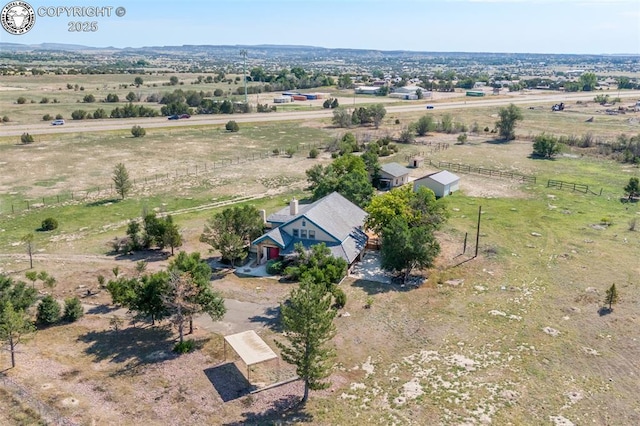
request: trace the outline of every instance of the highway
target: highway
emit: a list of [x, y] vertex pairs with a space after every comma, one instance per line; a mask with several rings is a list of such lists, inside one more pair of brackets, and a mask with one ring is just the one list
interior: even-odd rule
[[[25, 132], [33, 135], [128, 130], [136, 124], [147, 129], [212, 125], [223, 125], [230, 120], [234, 120], [239, 123], [319, 119], [332, 117], [332, 110], [328, 109], [319, 110], [223, 115], [194, 115], [190, 119], [170, 120], [164, 117], [92, 120], [67, 120], [65, 125], [53, 126], [48, 122], [30, 124], [26, 125], [20, 124], [4, 123], [0, 128], [0, 136], [19, 136]], [[468, 98], [464, 100], [446, 101], [424, 100], [419, 103], [414, 102], [404, 105], [384, 106], [388, 114], [405, 113], [426, 111], [425, 104], [434, 104], [434, 112], [451, 109], [502, 106], [512, 103], [518, 105], [545, 104], [562, 102], [566, 103], [575, 102], [579, 100], [592, 102], [595, 96], [604, 92], [554, 93], [545, 93], [529, 92], [495, 96], [489, 95], [483, 98]], [[623, 91], [620, 95], [624, 105], [633, 104], [640, 98], [640, 91]], [[344, 98], [341, 105], [349, 107], [350, 98]], [[618, 96], [617, 91], [613, 91], [609, 94], [612, 98]], [[369, 103], [375, 103], [375, 98], [371, 97]], [[358, 98], [359, 102], [364, 98]]]

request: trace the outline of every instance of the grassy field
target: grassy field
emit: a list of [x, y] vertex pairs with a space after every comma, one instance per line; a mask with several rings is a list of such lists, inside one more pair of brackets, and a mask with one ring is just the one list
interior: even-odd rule
[[[461, 191], [447, 200], [451, 218], [438, 235], [443, 249], [435, 268], [425, 272], [428, 280], [420, 287], [381, 284], [349, 278], [342, 285], [349, 298], [342, 316], [336, 319], [338, 356], [330, 390], [313, 393], [306, 410], [286, 410], [302, 391], [296, 382], [253, 395], [232, 395], [220, 385], [223, 355], [221, 335], [202, 326], [195, 335], [201, 342], [199, 351], [177, 359], [168, 352], [176, 335], [168, 328], [128, 327], [119, 335], [109, 328], [110, 307], [95, 309], [78, 323], [44, 329], [22, 347], [17, 368], [7, 372], [47, 403], [82, 424], [266, 424], [281, 422], [322, 424], [494, 424], [534, 425], [547, 424], [640, 424], [640, 406], [637, 400], [640, 351], [638, 280], [640, 273], [640, 232], [630, 230], [633, 221], [640, 221], [640, 205], [619, 202], [629, 177], [640, 175], [639, 168], [570, 151], [554, 160], [530, 159], [532, 146], [525, 136], [542, 132], [580, 135], [589, 131], [604, 139], [638, 132], [632, 117], [597, 115], [593, 123], [584, 123], [598, 108], [574, 105], [564, 114], [552, 114], [546, 109], [523, 110], [525, 118], [517, 127], [522, 139], [505, 144], [494, 143], [489, 135], [471, 135], [467, 144], [455, 145], [456, 135], [430, 134], [383, 161], [405, 162], [405, 155], [423, 152], [427, 158], [517, 172], [537, 177], [535, 185], [467, 174], [461, 175]], [[329, 164], [329, 155], [311, 161], [302, 150], [292, 158], [272, 157], [226, 165], [213, 172], [179, 176], [155, 182], [154, 176], [242, 155], [302, 143], [325, 143], [343, 132], [317, 123], [281, 123], [245, 126], [233, 136], [216, 128], [152, 130], [140, 141], [120, 133], [47, 137], [26, 148], [4, 139], [0, 147], [3, 165], [0, 231], [0, 268], [22, 278], [28, 264], [18, 238], [38, 227], [44, 216], [57, 216], [61, 228], [50, 234], [37, 233], [37, 270], [45, 269], [59, 279], [54, 294], [60, 298], [83, 293], [99, 274], [107, 276], [115, 265], [126, 274], [134, 274], [135, 259], [106, 257], [106, 242], [123, 233], [125, 221], [147, 210], [177, 213], [176, 220], [185, 235], [185, 250], [206, 252], [208, 248], [197, 240], [205, 220], [224, 202], [239, 196], [257, 197], [246, 201], [270, 212], [282, 207], [290, 197], [304, 198], [305, 170], [316, 163]], [[131, 197], [117, 203], [106, 189], [93, 198], [6, 215], [7, 204], [108, 184], [113, 164], [123, 160], [139, 183]], [[222, 275], [213, 283], [227, 298], [264, 306], [265, 311], [283, 301], [291, 287], [273, 280]], [[354, 129], [360, 139], [397, 134], [420, 114], [387, 118], [381, 129]], [[498, 108], [450, 111], [456, 120], [492, 127]], [[586, 184], [600, 195], [546, 188], [548, 178]], [[605, 289], [615, 282], [622, 298], [610, 314], [601, 310]], [[264, 318], [255, 318], [256, 327], [271, 346], [280, 334]], [[482, 208], [478, 257], [473, 258], [478, 207]], [[103, 290], [84, 301], [99, 305], [110, 301]], [[449, 142], [447, 150], [433, 151], [425, 142]], [[435, 170], [431, 166], [412, 171], [414, 178]], [[465, 232], [469, 234], [468, 251], [461, 256]], [[165, 266], [164, 259], [149, 263], [154, 270]], [[374, 298], [371, 309], [363, 308], [368, 297]]]

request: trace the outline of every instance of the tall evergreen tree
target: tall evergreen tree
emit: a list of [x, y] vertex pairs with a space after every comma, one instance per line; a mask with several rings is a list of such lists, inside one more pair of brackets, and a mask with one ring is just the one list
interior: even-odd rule
[[36, 330], [29, 318], [22, 310], [16, 310], [11, 302], [8, 302], [0, 308], [0, 341], [7, 341], [11, 355], [11, 362], [12, 368], [16, 366], [15, 359], [15, 348], [20, 342], [24, 335], [28, 334]]
[[609, 305], [609, 311], [613, 310], [612, 309], [612, 305], [617, 303], [618, 299], [618, 293], [614, 282], [610, 288], [606, 290], [605, 301], [605, 303]]
[[114, 169], [112, 178], [116, 192], [117, 192], [123, 200], [133, 187], [132, 183], [129, 177], [128, 171], [123, 163], [118, 163]]
[[297, 374], [304, 382], [304, 394], [300, 405], [304, 405], [308, 399], [309, 390], [317, 390], [326, 389], [330, 384], [324, 380], [331, 374], [332, 362], [335, 352], [332, 348], [327, 347], [327, 343], [335, 336], [335, 326], [333, 322], [336, 312], [331, 306], [331, 294], [327, 292], [324, 285], [315, 283], [311, 279], [305, 278], [300, 283], [298, 288], [293, 290], [288, 301], [281, 305], [281, 321], [288, 344], [275, 342], [282, 352], [282, 358], [287, 362], [296, 366]]

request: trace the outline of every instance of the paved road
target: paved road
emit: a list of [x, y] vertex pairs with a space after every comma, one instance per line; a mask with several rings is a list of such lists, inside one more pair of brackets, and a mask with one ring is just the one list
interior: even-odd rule
[[[223, 125], [231, 118], [239, 123], [248, 122], [266, 122], [317, 119], [332, 117], [332, 110], [323, 110], [276, 112], [272, 113], [257, 113], [237, 115], [196, 115], [189, 119], [175, 120], [168, 120], [164, 117], [73, 121], [69, 119], [64, 126], [52, 126], [48, 123], [41, 123], [25, 125], [11, 124], [3, 124], [0, 128], [0, 136], [18, 136], [26, 132], [33, 135], [42, 134], [89, 132], [121, 130], [128, 130], [134, 125], [140, 125], [146, 128], [168, 128], [207, 125]], [[432, 103], [436, 111], [460, 108], [470, 108], [505, 105], [510, 103], [519, 104], [529, 104], [559, 102], [592, 101], [595, 95], [602, 92], [556, 93], [544, 93], [531, 92], [524, 94], [489, 96], [480, 99], [472, 98], [450, 102], [431, 101], [427, 100], [423, 103], [392, 106], [385, 106], [388, 114], [421, 111], [425, 111], [425, 104]], [[640, 91], [626, 91], [619, 94], [625, 104], [640, 99]], [[617, 91], [608, 94], [612, 97], [617, 96]]]

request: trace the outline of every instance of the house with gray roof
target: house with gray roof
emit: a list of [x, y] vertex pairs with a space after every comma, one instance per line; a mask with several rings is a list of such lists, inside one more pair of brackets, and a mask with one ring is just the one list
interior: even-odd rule
[[299, 242], [308, 248], [316, 244], [323, 243], [329, 248], [333, 256], [344, 258], [350, 266], [359, 259], [366, 245], [368, 237], [363, 230], [364, 222], [367, 216], [366, 212], [336, 192], [334, 192], [313, 203], [301, 205], [295, 199], [291, 201], [289, 206], [268, 216], [266, 220], [272, 229], [252, 242], [257, 252], [257, 260], [259, 264], [293, 253], [295, 244]]
[[381, 165], [380, 172], [380, 187], [383, 189], [389, 189], [403, 185], [409, 182], [409, 178], [410, 170], [398, 163], [393, 162]]

